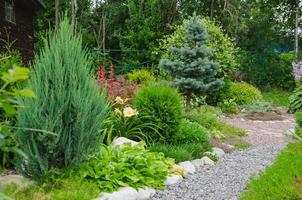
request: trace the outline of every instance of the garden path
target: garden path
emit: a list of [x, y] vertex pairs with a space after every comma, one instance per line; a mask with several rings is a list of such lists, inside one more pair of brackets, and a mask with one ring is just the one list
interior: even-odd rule
[[233, 118], [224, 117], [222, 120], [248, 130], [248, 135], [243, 139], [245, 140], [253, 145], [251, 148], [240, 151], [235, 151], [229, 154], [225, 154], [217, 164], [213, 166], [207, 167], [197, 172], [193, 175], [185, 179], [177, 185], [169, 186], [166, 191], [158, 191], [153, 199], [158, 200], [236, 200], [244, 189], [250, 178], [255, 175], [260, 171], [264, 170], [266, 166], [271, 165], [278, 154], [292, 138], [286, 134], [286, 131], [295, 127], [295, 123], [292, 115], [282, 113], [283, 120], [275, 121], [255, 121], [243, 119], [244, 118], [238, 116]]

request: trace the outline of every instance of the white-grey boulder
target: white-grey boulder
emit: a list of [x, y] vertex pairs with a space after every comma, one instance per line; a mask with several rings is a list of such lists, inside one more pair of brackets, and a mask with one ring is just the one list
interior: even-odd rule
[[136, 200], [148, 200], [152, 198], [155, 194], [156, 193], [155, 189], [146, 187], [147, 188], [140, 188], [139, 187], [137, 196]]
[[119, 138], [115, 138], [112, 143], [114, 146], [120, 146], [124, 144], [129, 143], [132, 145], [130, 146], [134, 146], [138, 144], [138, 142], [134, 141], [124, 137], [117, 137]]
[[183, 179], [184, 178], [180, 175], [170, 175], [172, 176], [168, 176], [165, 182], [165, 185], [169, 186], [167, 185], [173, 185], [178, 183], [182, 181]]
[[200, 169], [201, 168], [205, 165], [204, 160], [200, 159], [194, 159], [196, 160], [192, 160], [191, 162], [194, 166], [196, 169]]
[[185, 176], [190, 175], [188, 174], [193, 174], [197, 171], [196, 170], [193, 164], [189, 161], [185, 161], [185, 162], [178, 163], [178, 165], [182, 167], [184, 171]]
[[206, 165], [211, 166], [215, 164], [215, 162], [206, 156], [205, 156], [200, 159], [201, 161], [201, 163], [202, 161], [204, 165]]
[[222, 149], [215, 147], [214, 148], [213, 146], [212, 151], [218, 158], [221, 158], [225, 153]]
[[96, 200], [137, 200], [138, 195], [138, 191], [131, 187], [121, 187], [119, 190], [112, 193], [105, 193], [107, 192], [101, 193], [101, 195], [95, 199]]

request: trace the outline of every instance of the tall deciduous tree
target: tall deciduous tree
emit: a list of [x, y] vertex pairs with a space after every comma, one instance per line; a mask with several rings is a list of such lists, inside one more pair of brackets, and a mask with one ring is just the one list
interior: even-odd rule
[[224, 84], [223, 80], [215, 77], [219, 69], [219, 65], [211, 60], [212, 55], [211, 51], [212, 50], [205, 46], [205, 42], [208, 40], [209, 36], [204, 26], [203, 26], [197, 22], [197, 18], [195, 15], [192, 19], [192, 22], [187, 25], [187, 33], [184, 39], [186, 44], [180, 48], [173, 48], [172, 51], [174, 55], [180, 58], [173, 61], [169, 60], [162, 60], [160, 64], [163, 68], [167, 70], [171, 75], [175, 77], [175, 84], [179, 89], [187, 98], [187, 110], [189, 107], [191, 98], [193, 94], [198, 95], [205, 95], [210, 92], [220, 89]]

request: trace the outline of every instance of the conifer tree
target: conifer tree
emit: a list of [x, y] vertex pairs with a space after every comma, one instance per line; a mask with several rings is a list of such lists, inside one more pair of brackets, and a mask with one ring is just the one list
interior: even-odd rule
[[219, 64], [211, 60], [212, 54], [211, 49], [205, 46], [205, 42], [210, 38], [205, 28], [200, 24], [198, 24], [196, 15], [192, 17], [192, 22], [188, 24], [186, 28], [187, 32], [185, 38], [184, 37], [185, 45], [180, 48], [172, 48], [171, 53], [178, 59], [174, 60], [161, 60], [160, 65], [162, 67], [175, 77], [175, 83], [178, 88], [187, 98], [187, 108], [188, 108], [193, 94], [199, 96], [205, 96], [209, 92], [211, 92], [220, 89], [224, 84], [223, 80], [215, 77], [219, 69]]
[[27, 155], [27, 159], [20, 159], [17, 163], [18, 170], [25, 175], [32, 176], [36, 178], [45, 176], [51, 169], [59, 169], [78, 166], [82, 161], [86, 159], [88, 154], [96, 152], [100, 144], [101, 140], [100, 130], [105, 119], [107, 111], [107, 103], [104, 96], [100, 94], [99, 89], [93, 77], [90, 73], [91, 65], [87, 53], [83, 50], [81, 37], [73, 34], [70, 23], [66, 19], [61, 22], [59, 27], [56, 32], [51, 33], [48, 38], [44, 40], [44, 47], [34, 61], [32, 76], [29, 83], [31, 89], [35, 92], [36, 98], [32, 99], [28, 98], [20, 99], [21, 103], [25, 107], [18, 109], [17, 123], [19, 127], [23, 127], [44, 130], [54, 134], [47, 134], [20, 129], [17, 133], [17, 138], [19, 142], [21, 150]]

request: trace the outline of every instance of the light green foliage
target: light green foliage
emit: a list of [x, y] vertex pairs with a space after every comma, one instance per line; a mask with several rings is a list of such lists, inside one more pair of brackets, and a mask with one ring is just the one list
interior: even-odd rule
[[19, 127], [23, 127], [43, 129], [55, 134], [47, 135], [26, 130], [22, 130], [18, 131], [17, 136], [20, 143], [20, 147], [28, 156], [27, 160], [19, 159], [17, 168], [23, 174], [37, 178], [41, 178], [51, 170], [77, 166], [86, 158], [88, 153], [94, 153], [99, 146], [101, 136], [99, 132], [106, 116], [107, 110], [107, 103], [104, 96], [101, 95], [97, 86], [90, 74], [88, 69], [91, 69], [87, 54], [83, 49], [80, 37], [72, 34], [68, 19], [61, 22], [60, 27], [55, 33], [51, 33], [48, 38], [44, 40], [44, 48], [36, 58], [34, 62], [32, 77], [29, 84], [36, 95], [36, 99], [20, 99], [20, 103], [24, 105], [23, 109], [19, 109], [17, 118]]
[[192, 144], [184, 145], [179, 145], [167, 144], [159, 143], [155, 143], [148, 147], [148, 149], [152, 152], [159, 152], [163, 153], [166, 157], [173, 158], [176, 162], [180, 162], [184, 161], [191, 160], [193, 159], [192, 152], [190, 152], [185, 148]]
[[[225, 34], [223, 32], [221, 27], [217, 25], [208, 18], [204, 18], [198, 17], [198, 23], [206, 27], [207, 31], [210, 36], [209, 40], [206, 41], [205, 45], [212, 49], [213, 55], [213, 60], [220, 64], [220, 71], [219, 73], [223, 76], [230, 75], [234, 72], [239, 68], [239, 61], [237, 56], [239, 49], [235, 45], [232, 39]], [[167, 59], [171, 59], [175, 58], [173, 54], [168, 50], [174, 47], [179, 48], [183, 46], [184, 42], [183, 38], [185, 37], [186, 30], [186, 26], [189, 24], [191, 19], [185, 19], [182, 24], [183, 25], [174, 26], [174, 32], [170, 35], [166, 36], [161, 42], [160, 48], [163, 52], [162, 58]]]
[[204, 153], [210, 150], [210, 145], [208, 141], [208, 131], [202, 126], [195, 122], [191, 122], [187, 120], [183, 120], [178, 131], [173, 136], [169, 143], [158, 143], [152, 144], [149, 148], [150, 151], [157, 152], [163, 152], [167, 158], [168, 157], [175, 159], [177, 162], [190, 160], [200, 158]]
[[[26, 68], [20, 67], [14, 64], [9, 70], [5, 72], [1, 72], [1, 79], [0, 102], [1, 115], [0, 130], [0, 146], [1, 162], [1, 166], [4, 167], [11, 162], [9, 155], [12, 153], [18, 154], [24, 158], [24, 153], [18, 148], [18, 144], [16, 138], [14, 127], [13, 127], [16, 114], [16, 108], [21, 105], [16, 102], [16, 97], [35, 97], [32, 91], [28, 89], [13, 89], [13, 85], [14, 86], [19, 83], [28, 79], [30, 71]], [[0, 60], [4, 60], [8, 58], [1, 58], [0, 56]]]
[[238, 113], [238, 106], [234, 99], [228, 99], [222, 100], [224, 101], [218, 103], [219, 108], [221, 109], [223, 113], [234, 114]]
[[270, 103], [260, 101], [256, 101], [258, 102], [255, 102], [251, 104], [244, 107], [242, 111], [245, 112], [250, 113], [254, 112], [258, 113], [262, 113], [273, 112], [274, 110], [274, 109], [271, 105]]
[[150, 71], [149, 71], [145, 69], [141, 69], [139, 70], [135, 70], [131, 72], [128, 73], [127, 76], [129, 80], [133, 83], [137, 84], [141, 84], [146, 83], [146, 82], [155, 80], [155, 78]]
[[13, 199], [24, 200], [53, 200], [51, 199], [58, 200], [65, 200], [69, 199], [78, 200], [90, 200], [96, 198], [101, 192], [97, 186], [97, 185], [91, 182], [84, 180], [76, 174], [72, 174], [74, 175], [62, 178], [57, 178], [54, 180], [45, 183], [41, 185], [35, 184], [30, 185], [24, 188], [21, 188], [14, 184], [8, 184], [3, 186], [3, 190], [5, 194]]
[[[180, 94], [173, 88], [168, 86], [157, 84], [152, 84], [143, 87], [138, 91], [133, 103], [134, 107], [139, 111], [140, 115], [149, 117], [147, 118], [141, 118], [142, 122], [152, 123], [158, 126], [158, 131], [163, 138], [161, 138], [165, 141], [169, 141], [173, 136], [179, 128], [184, 115], [184, 111], [183, 100]], [[162, 140], [155, 131], [149, 131], [151, 138], [155, 141]]]
[[201, 158], [205, 152], [209, 150], [209, 146], [206, 146], [200, 143], [192, 143], [174, 144], [170, 144], [156, 143], [147, 148], [153, 152], [162, 152], [167, 157], [173, 158], [176, 162], [188, 161], [189, 160]]
[[88, 180], [95, 182], [99, 186], [100, 190], [110, 192], [117, 190], [119, 187], [128, 186], [133, 187], [137, 189], [145, 186], [163, 190], [165, 187], [164, 183], [167, 177], [170, 173], [170, 168], [174, 163], [171, 159], [166, 159], [163, 154], [159, 153], [150, 152], [144, 149], [145, 144], [142, 142], [132, 148], [130, 144], [127, 144], [121, 147], [102, 145], [98, 154], [90, 159], [90, 160], [81, 167], [81, 175]]
[[289, 97], [289, 111], [293, 113], [297, 112], [298, 111], [302, 111], [302, 84], [299, 84], [293, 92]]
[[247, 192], [242, 194], [240, 200], [271, 200], [275, 199], [290, 200], [296, 200], [301, 199], [302, 177], [302, 167], [301, 169], [302, 161], [302, 142], [297, 143], [289, 144], [287, 148], [280, 154], [275, 162], [271, 167], [267, 167], [265, 171], [261, 173], [250, 182], [247, 187]]
[[173, 138], [173, 142], [174, 144], [189, 143], [199, 143], [205, 145], [205, 150], [207, 145], [208, 147], [208, 133], [206, 129], [199, 124], [195, 122], [192, 122], [187, 120], [183, 120], [179, 130]]
[[243, 136], [246, 134], [244, 130], [231, 125], [229, 125], [225, 123], [218, 119], [218, 118], [221, 113], [221, 111], [217, 110], [218, 109], [210, 106], [204, 106], [197, 109], [193, 110], [187, 113], [186, 114], [186, 118], [191, 121], [199, 123], [202, 126], [208, 129], [209, 133], [209, 136], [215, 137], [221, 139], [229, 135], [232, 135]]
[[212, 52], [210, 48], [206, 46], [206, 41], [208, 40], [209, 36], [206, 29], [203, 25], [198, 23], [198, 19], [195, 15], [185, 27], [186, 31], [185, 33], [184, 42], [182, 46], [177, 48], [173, 46], [169, 50], [174, 57], [171, 59], [164, 59], [160, 61], [160, 66], [164, 69], [168, 71], [175, 79], [175, 84], [178, 88], [187, 98], [187, 103], [186, 105], [188, 110], [190, 105], [190, 101], [193, 95], [201, 96], [205, 96], [208, 92], [212, 92], [218, 90], [223, 87], [224, 83], [222, 79], [217, 78], [216, 76], [220, 67], [218, 63], [214, 62], [212, 59]]
[[295, 115], [295, 120], [297, 124], [296, 131], [295, 133], [301, 138], [302, 136], [302, 112], [296, 112]]
[[233, 99], [237, 105], [246, 105], [251, 104], [256, 101], [261, 99], [262, 98], [261, 93], [257, 88], [247, 83], [243, 82], [229, 82], [227, 86], [220, 92], [220, 101], [224, 100], [228, 100]]
[[289, 105], [289, 101], [288, 98], [290, 94], [289, 92], [281, 91], [271, 91], [269, 92], [263, 92], [262, 95], [263, 96], [263, 100], [273, 104], [273, 105], [280, 106], [287, 106]]
[[15, 51], [10, 51], [8, 52], [0, 53], [0, 74], [6, 72], [14, 66], [20, 66], [21, 64], [21, 58], [19, 53]]

